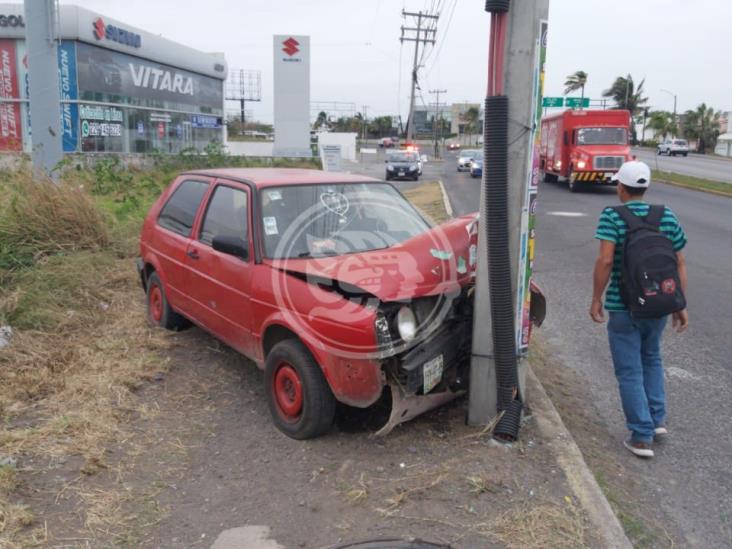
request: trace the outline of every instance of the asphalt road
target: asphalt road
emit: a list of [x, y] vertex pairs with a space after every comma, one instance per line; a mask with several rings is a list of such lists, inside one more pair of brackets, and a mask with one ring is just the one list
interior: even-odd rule
[[721, 158], [690, 153], [688, 157], [677, 156], [673, 157], [656, 155], [654, 151], [646, 149], [633, 149], [633, 154], [650, 165], [654, 169], [716, 181], [732, 183], [732, 161]]
[[[606, 328], [592, 323], [588, 315], [591, 293], [591, 274], [598, 247], [593, 236], [598, 216], [604, 206], [616, 203], [615, 188], [603, 188], [573, 195], [561, 184], [545, 184], [540, 188], [537, 235], [536, 279], [547, 295], [549, 315], [542, 330], [562, 361], [588, 379], [587, 401], [594, 404], [609, 430], [608, 436], [617, 441], [617, 455], [638, 479], [638, 499], [653, 502], [685, 538], [681, 546], [732, 547], [732, 436], [729, 431], [732, 414], [732, 370], [729, 366], [732, 313], [732, 199], [659, 184], [653, 185], [647, 196], [650, 202], [667, 204], [676, 212], [688, 235], [689, 243], [686, 252], [690, 284], [688, 296], [691, 325], [683, 336], [667, 330], [664, 341], [670, 437], [659, 450], [653, 460], [643, 461], [630, 455], [620, 444], [626, 433], [607, 343]], [[456, 171], [454, 155], [448, 155], [442, 170], [442, 178], [456, 215], [478, 210], [479, 181]], [[677, 163], [696, 162], [695, 157], [668, 159]]]

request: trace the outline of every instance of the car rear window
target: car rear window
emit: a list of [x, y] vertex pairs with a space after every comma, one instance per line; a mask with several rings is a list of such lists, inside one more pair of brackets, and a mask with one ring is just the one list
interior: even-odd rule
[[683, 140], [676, 140], [675, 139], [674, 144], [682, 146], [686, 146], [687, 145], [687, 141]]
[[195, 219], [196, 214], [205, 193], [208, 187], [208, 183], [194, 180], [186, 180], [180, 184], [169, 199], [163, 208], [158, 218], [158, 224], [162, 227], [184, 236], [189, 236]]

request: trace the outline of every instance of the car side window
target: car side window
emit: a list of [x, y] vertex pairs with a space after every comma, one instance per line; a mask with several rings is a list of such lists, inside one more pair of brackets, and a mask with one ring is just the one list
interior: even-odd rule
[[204, 196], [208, 188], [208, 183], [194, 180], [186, 180], [180, 184], [170, 197], [158, 216], [158, 224], [162, 227], [184, 236], [189, 236], [199, 207]]
[[215, 190], [209, 202], [200, 231], [199, 239], [203, 244], [211, 245], [214, 237], [219, 235], [238, 237], [246, 242], [248, 238], [248, 199], [246, 191], [223, 185], [218, 185]]

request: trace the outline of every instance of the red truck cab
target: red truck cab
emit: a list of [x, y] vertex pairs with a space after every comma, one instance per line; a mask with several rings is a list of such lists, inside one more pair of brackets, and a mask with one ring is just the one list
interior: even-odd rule
[[632, 158], [629, 144], [630, 122], [630, 112], [626, 110], [569, 110], [542, 119], [540, 155], [540, 165], [545, 181], [556, 181], [560, 178], [566, 179], [571, 192], [577, 192], [582, 185], [614, 184], [611, 179], [623, 163]]

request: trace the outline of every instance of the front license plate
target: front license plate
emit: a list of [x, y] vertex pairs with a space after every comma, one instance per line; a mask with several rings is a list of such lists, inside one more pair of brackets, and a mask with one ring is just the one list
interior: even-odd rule
[[444, 362], [442, 353], [440, 355], [425, 363], [423, 367], [423, 393], [426, 394], [429, 392], [441, 381], [443, 373], [443, 364]]
[[400, 176], [404, 176], [405, 174], [405, 172], [399, 172], [398, 176], [399, 175]]

